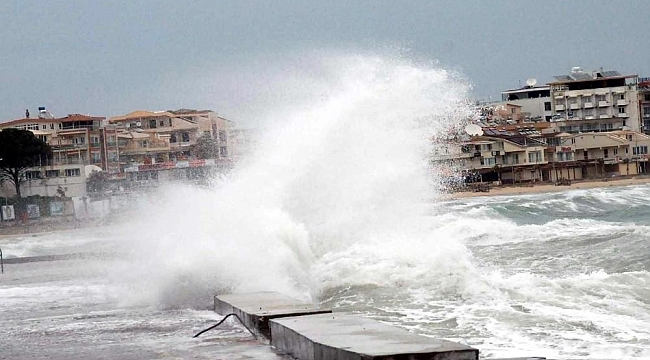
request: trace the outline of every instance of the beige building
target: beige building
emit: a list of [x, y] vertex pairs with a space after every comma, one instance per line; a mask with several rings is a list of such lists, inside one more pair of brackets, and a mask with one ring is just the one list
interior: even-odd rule
[[572, 69], [571, 74], [554, 77], [557, 80], [548, 84], [551, 88], [552, 108], [553, 116], [551, 120], [558, 131], [570, 133], [591, 132], [602, 132], [618, 130], [627, 130], [638, 131], [642, 129], [637, 103], [638, 96], [637, 85], [638, 75], [622, 75], [616, 71], [607, 71], [599, 70], [591, 72], [586, 72], [577, 67]]
[[519, 131], [493, 128], [484, 128], [484, 135], [458, 142], [439, 144], [432, 155], [434, 163], [444, 164], [443, 168], [454, 168], [464, 173], [467, 182], [482, 182], [519, 183], [543, 181], [548, 182], [558, 182], [562, 180], [579, 180], [589, 178], [604, 178], [620, 176], [630, 176], [642, 173], [650, 173], [649, 160], [650, 136], [637, 132], [627, 130], [599, 133], [583, 133], [579, 134], [561, 133], [552, 133], [532, 127], [520, 127]]
[[200, 137], [207, 136], [218, 144], [217, 159], [228, 159], [231, 153], [230, 132], [231, 122], [216, 115], [212, 110], [194, 110], [180, 109], [182, 110], [153, 112], [140, 110], [125, 115], [109, 118], [109, 123], [115, 125], [121, 130], [119, 138], [124, 145], [120, 155], [121, 162], [128, 163], [152, 164], [172, 161], [187, 160], [191, 158], [193, 149]]

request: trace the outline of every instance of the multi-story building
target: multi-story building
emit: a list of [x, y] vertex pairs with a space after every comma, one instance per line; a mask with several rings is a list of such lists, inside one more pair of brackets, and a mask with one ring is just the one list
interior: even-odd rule
[[569, 134], [564, 132], [556, 133], [547, 132], [549, 128], [521, 127], [517, 129], [493, 128], [483, 128], [484, 134], [460, 141], [438, 144], [433, 155], [433, 161], [445, 169], [454, 168], [463, 172], [468, 182], [492, 182], [496, 181], [507, 184], [538, 181], [555, 182], [562, 180], [579, 180], [589, 178], [606, 178], [618, 176], [629, 176], [644, 173], [650, 173], [649, 160], [650, 136], [637, 132], [626, 130], [609, 132]]
[[[41, 160], [40, 166], [32, 169], [25, 174], [26, 181], [23, 186], [25, 196], [35, 195], [51, 196], [57, 194], [57, 189], [73, 196], [85, 194], [85, 185], [86, 173], [91, 170], [85, 166], [94, 165], [93, 169], [100, 168], [105, 171], [112, 173], [118, 173], [120, 169], [118, 160], [119, 156], [119, 145], [117, 141], [117, 128], [104, 126], [104, 117], [76, 114], [72, 114], [59, 118], [53, 116], [41, 107], [38, 118], [31, 118], [27, 110], [25, 118], [0, 123], [0, 130], [8, 128], [15, 128], [29, 130], [52, 147], [52, 156]], [[11, 193], [6, 189], [5, 193]]]
[[[154, 112], [141, 110], [125, 115], [110, 118], [109, 122], [120, 130], [118, 136], [120, 143], [120, 160], [124, 168], [125, 176], [130, 185], [146, 187], [156, 186], [159, 181], [178, 179], [199, 179], [211, 171], [227, 171], [231, 166], [232, 143], [230, 134], [231, 122], [217, 115], [212, 110], [197, 110], [181, 109], [179, 110]], [[199, 154], [197, 147], [202, 141], [209, 143], [212, 150], [209, 158], [204, 158], [206, 154]]]
[[578, 67], [574, 67], [569, 75], [556, 76], [555, 81], [548, 84], [551, 88], [552, 108], [553, 115], [552, 120], [559, 131], [571, 133], [588, 132], [601, 132], [619, 130], [625, 130], [640, 131], [642, 127], [639, 115], [638, 108], [635, 103], [638, 98], [637, 83], [638, 75], [622, 75], [616, 71], [607, 71], [599, 70], [591, 72], [585, 72]]
[[642, 125], [642, 131], [646, 134], [650, 134], [650, 77], [646, 77], [644, 78], [639, 78], [638, 88], [639, 96], [639, 113], [641, 117]]
[[155, 112], [139, 110], [126, 115], [109, 118], [109, 123], [113, 124], [122, 130], [120, 138], [125, 146], [120, 155], [121, 160], [126, 163], [152, 164], [172, 161], [185, 160], [191, 158], [193, 148], [201, 137], [207, 136], [218, 144], [216, 157], [225, 159], [229, 157], [231, 145], [229, 139], [230, 121], [220, 117], [210, 110], [194, 110], [182, 109], [174, 111], [163, 111]]
[[116, 129], [107, 128], [102, 126], [105, 118], [79, 114], [71, 114], [61, 118], [48, 117], [26, 118], [0, 123], [0, 129], [15, 128], [29, 130], [50, 145], [53, 151], [52, 158], [43, 160], [43, 165], [84, 164], [93, 164], [101, 167], [105, 170], [116, 163], [118, 149]]

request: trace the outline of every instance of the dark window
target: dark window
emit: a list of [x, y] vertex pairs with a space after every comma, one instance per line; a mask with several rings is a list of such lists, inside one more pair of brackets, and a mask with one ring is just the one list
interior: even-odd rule
[[546, 102], [545, 101], [544, 106], [545, 111], [550, 111], [552, 110], [551, 106], [551, 102]]
[[176, 135], [172, 133], [170, 137], [170, 143], [175, 143], [177, 141], [176, 136]]
[[184, 132], [181, 134], [182, 138], [182, 142], [188, 142], [190, 141], [190, 137], [189, 133], [185, 132]]
[[149, 121], [149, 128], [156, 128], [157, 126], [156, 120], [154, 119], [150, 120]]

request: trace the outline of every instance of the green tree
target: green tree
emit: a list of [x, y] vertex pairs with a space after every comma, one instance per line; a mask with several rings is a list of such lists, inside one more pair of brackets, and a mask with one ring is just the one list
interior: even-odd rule
[[209, 134], [205, 134], [199, 138], [198, 138], [193, 150], [196, 157], [200, 159], [210, 159], [219, 157], [219, 146], [216, 140], [212, 138]]
[[51, 148], [43, 141], [38, 138], [30, 131], [11, 128], [0, 131], [0, 179], [7, 180], [13, 184], [15, 188], [17, 197], [21, 197], [20, 186], [24, 179], [23, 174], [28, 168], [39, 165], [42, 161], [46, 161], [51, 152]]

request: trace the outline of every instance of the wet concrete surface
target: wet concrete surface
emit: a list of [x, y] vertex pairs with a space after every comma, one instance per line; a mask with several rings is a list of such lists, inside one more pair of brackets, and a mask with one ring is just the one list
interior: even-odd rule
[[210, 309], [200, 310], [179, 308], [169, 309], [152, 306], [124, 304], [119, 292], [106, 276], [115, 265], [114, 260], [88, 259], [69, 259], [56, 261], [20, 262], [5, 265], [5, 273], [0, 276], [0, 359], [59, 359], [63, 360], [82, 359], [291, 359], [275, 352], [268, 344], [253, 338], [241, 325], [229, 320], [218, 328], [204, 334], [199, 338], [191, 338], [195, 333], [216, 323], [221, 317]]

